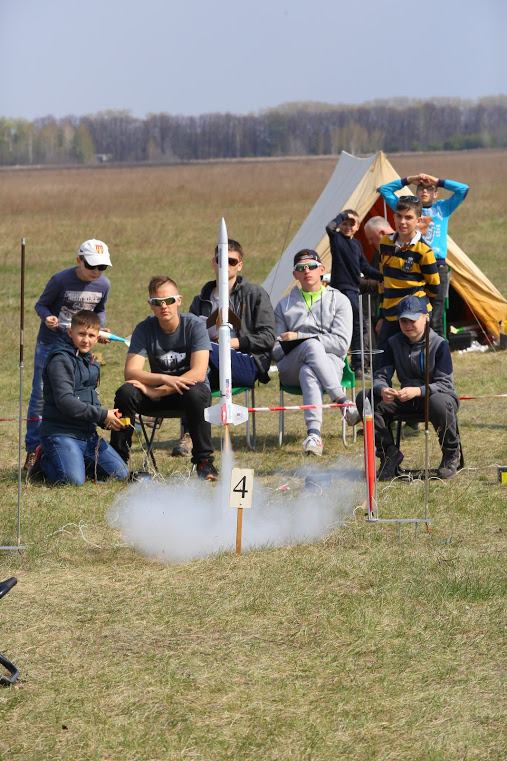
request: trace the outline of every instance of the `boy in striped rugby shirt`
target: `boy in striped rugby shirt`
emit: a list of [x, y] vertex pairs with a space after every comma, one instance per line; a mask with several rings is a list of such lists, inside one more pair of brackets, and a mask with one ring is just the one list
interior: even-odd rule
[[[400, 197], [394, 216], [396, 232], [381, 239], [379, 248], [380, 256], [379, 268], [383, 275], [381, 317], [376, 328], [378, 335], [377, 345], [379, 349], [385, 350], [389, 338], [400, 331], [397, 315], [398, 304], [404, 298], [411, 295], [422, 297], [427, 296], [429, 300], [428, 312], [431, 312], [431, 300], [437, 296], [440, 282], [434, 253], [424, 240], [417, 228], [420, 221], [422, 208], [421, 201], [415, 196]], [[376, 369], [384, 365], [383, 353], [377, 355]]]

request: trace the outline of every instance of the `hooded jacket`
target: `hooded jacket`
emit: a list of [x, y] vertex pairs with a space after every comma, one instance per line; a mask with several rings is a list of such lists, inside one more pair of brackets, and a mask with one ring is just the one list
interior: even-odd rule
[[81, 439], [86, 439], [93, 435], [97, 425], [103, 425], [108, 409], [101, 407], [96, 389], [100, 378], [100, 369], [90, 353], [82, 354], [74, 347], [69, 339], [55, 347], [48, 356], [43, 373], [43, 388], [44, 400], [40, 437], [52, 435], [66, 435]]
[[[282, 298], [275, 308], [275, 322], [277, 335], [288, 331], [297, 332], [299, 338], [316, 337], [324, 346], [326, 353], [334, 354], [343, 359], [347, 353], [351, 342], [353, 321], [352, 308], [349, 299], [338, 290], [328, 286], [322, 291], [321, 296], [309, 310], [299, 287], [295, 286], [288, 295]], [[273, 357], [277, 362], [284, 356], [284, 352], [278, 340], [273, 350]]]
[[[423, 336], [418, 342], [412, 342], [401, 332], [389, 338], [383, 359], [384, 365], [375, 373], [373, 386], [376, 391], [391, 386], [394, 372], [396, 372], [402, 388], [409, 387], [421, 387], [421, 397], [425, 397], [425, 340]], [[437, 393], [445, 393], [450, 395], [458, 401], [453, 379], [453, 367], [448, 342], [430, 328], [429, 333], [429, 389], [430, 395]]]
[[[242, 324], [237, 336], [239, 341], [239, 351], [252, 356], [258, 368], [258, 379], [264, 383], [269, 381], [268, 371], [270, 366], [271, 350], [275, 341], [275, 323], [273, 309], [267, 293], [261, 286], [251, 283], [239, 275], [229, 295], [229, 306], [239, 319]], [[206, 282], [200, 294], [195, 296], [190, 306], [189, 312], [197, 316], [210, 317], [213, 308], [211, 298], [211, 294], [216, 285], [216, 280]]]

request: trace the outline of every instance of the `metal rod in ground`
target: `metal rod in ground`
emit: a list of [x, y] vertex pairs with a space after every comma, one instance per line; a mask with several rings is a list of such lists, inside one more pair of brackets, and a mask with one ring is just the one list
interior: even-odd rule
[[24, 331], [25, 287], [25, 260], [26, 246], [25, 239], [21, 238], [20, 286], [20, 310], [19, 333], [19, 396], [18, 419], [18, 484], [17, 507], [17, 546], [21, 547], [21, 515], [22, 493], [22, 467], [21, 463], [22, 453], [22, 420], [23, 392], [24, 358]]
[[429, 401], [430, 397], [429, 378], [429, 341], [430, 323], [428, 316], [425, 328], [424, 365], [425, 399], [424, 407], [425, 461], [424, 466], [425, 470], [424, 479], [424, 515], [427, 519], [429, 508]]

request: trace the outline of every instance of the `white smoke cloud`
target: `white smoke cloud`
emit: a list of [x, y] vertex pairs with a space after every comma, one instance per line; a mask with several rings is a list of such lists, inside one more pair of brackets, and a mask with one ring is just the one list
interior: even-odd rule
[[[221, 480], [216, 487], [195, 478], [188, 479], [174, 478], [166, 482], [144, 481], [133, 484], [120, 494], [108, 513], [109, 523], [121, 531], [124, 541], [146, 556], [172, 564], [235, 549], [236, 510], [227, 507], [232, 461], [231, 457], [228, 462], [222, 459]], [[253, 507], [243, 511], [243, 551], [264, 546], [277, 546], [316, 541], [341, 525], [364, 495], [364, 484], [361, 469], [351, 468], [351, 462], [343, 458], [331, 468], [321, 469], [307, 466], [290, 475], [280, 474], [282, 479], [290, 478], [290, 491], [270, 490], [256, 480], [254, 484]]]

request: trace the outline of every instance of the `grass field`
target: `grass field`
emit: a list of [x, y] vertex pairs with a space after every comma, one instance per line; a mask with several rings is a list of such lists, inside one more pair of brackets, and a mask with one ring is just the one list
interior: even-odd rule
[[[319, 542], [278, 548], [265, 546], [238, 558], [227, 552], [174, 566], [151, 561], [133, 551], [107, 523], [106, 512], [125, 486], [88, 483], [80, 489], [26, 485], [23, 490], [23, 553], [0, 553], [0, 579], [16, 574], [20, 584], [0, 603], [0, 649], [19, 665], [22, 673], [18, 687], [0, 690], [1, 759], [51, 759], [103, 761], [218, 760], [476, 761], [505, 758], [505, 512], [507, 487], [497, 484], [497, 465], [507, 465], [507, 400], [464, 401], [459, 418], [467, 467], [453, 481], [430, 484], [431, 531], [366, 524], [357, 500], [336, 499], [346, 521]], [[177, 278], [186, 306], [211, 272], [209, 261], [221, 215], [247, 252], [245, 275], [261, 282], [310, 209], [334, 168], [333, 159], [159, 167], [4, 171], [0, 172], [0, 292], [3, 352], [0, 373], [0, 417], [17, 415], [18, 369], [19, 237], [27, 236], [25, 400], [29, 393], [37, 322], [32, 306], [50, 275], [72, 263], [77, 244], [92, 236], [108, 241], [113, 259], [109, 328], [125, 336], [146, 313], [146, 283], [153, 273], [167, 273]], [[401, 175], [423, 171], [468, 182], [472, 192], [451, 220], [450, 234], [506, 295], [507, 275], [502, 248], [507, 234], [507, 152], [475, 152], [390, 157]], [[302, 421], [297, 414], [289, 415], [287, 445], [278, 450], [276, 415], [258, 415], [258, 448], [249, 453], [241, 428], [233, 437], [237, 462], [254, 468], [260, 484], [269, 490], [289, 482], [288, 503], [300, 489]], [[454, 355], [456, 382], [461, 394], [507, 393], [507, 352]], [[0, 422], [0, 544], [14, 542], [17, 487], [17, 424]], [[379, 496], [383, 516], [420, 516], [424, 500], [422, 483], [382, 484]], [[167, 484], [167, 501], [175, 503], [187, 464], [169, 457], [178, 428], [171, 420], [162, 428], [158, 459]], [[332, 412], [324, 424], [325, 454], [318, 466], [361, 466], [361, 441], [345, 450]], [[101, 396], [109, 404], [122, 378], [124, 350], [116, 344], [104, 347]], [[403, 442], [408, 461], [422, 462], [423, 436]], [[257, 392], [263, 405], [277, 400], [276, 380]], [[436, 440], [431, 436], [431, 461], [440, 459]], [[317, 496], [307, 496], [307, 511], [316, 510]], [[142, 451], [135, 450], [134, 465], [142, 464]]]

